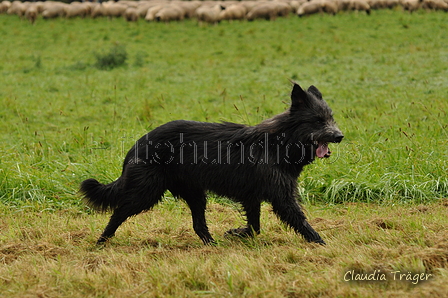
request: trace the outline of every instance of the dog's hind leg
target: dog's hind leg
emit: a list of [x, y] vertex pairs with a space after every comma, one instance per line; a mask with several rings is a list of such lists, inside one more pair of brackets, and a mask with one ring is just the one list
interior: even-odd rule
[[299, 233], [309, 242], [313, 242], [321, 244], [325, 244], [324, 240], [320, 236], [309, 224], [306, 219], [306, 217], [300, 207], [297, 201], [293, 196], [288, 198], [284, 198], [271, 201], [273, 208], [273, 210], [282, 221], [294, 229], [298, 233]]
[[129, 176], [126, 178], [131, 178], [127, 185], [127, 189], [123, 193], [124, 198], [114, 211], [106, 227], [97, 242], [97, 244], [101, 244], [113, 236], [120, 225], [130, 217], [152, 208], [161, 200], [165, 190], [162, 181], [154, 178], [154, 175]]
[[157, 197], [153, 197], [149, 200], [145, 200], [147, 198], [139, 198], [139, 200], [144, 200], [146, 201], [128, 201], [116, 209], [114, 211], [107, 225], [99, 239], [98, 238], [97, 244], [101, 244], [106, 241], [113, 236], [120, 225], [130, 217], [138, 214], [144, 211], [149, 210], [161, 200], [163, 192]]
[[254, 200], [254, 201], [245, 199], [247, 200], [236, 200], [242, 203], [243, 209], [247, 218], [247, 226], [245, 227], [230, 230], [225, 233], [226, 237], [228, 235], [243, 237], [253, 236], [255, 234], [260, 234], [260, 218], [261, 202]]
[[141, 208], [137, 208], [131, 204], [127, 204], [119, 207], [115, 209], [107, 225], [99, 239], [98, 238], [97, 244], [101, 244], [108, 240], [109, 238], [113, 237], [115, 233], [118, 228], [128, 217], [139, 214], [142, 210]]

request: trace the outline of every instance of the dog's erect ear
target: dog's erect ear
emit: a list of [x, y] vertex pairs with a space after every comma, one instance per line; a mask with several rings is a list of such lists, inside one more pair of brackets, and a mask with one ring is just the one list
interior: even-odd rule
[[308, 100], [308, 96], [307, 94], [297, 83], [293, 82], [293, 89], [291, 93], [291, 107], [294, 108], [298, 108], [302, 105]]
[[308, 92], [312, 93], [315, 96], [319, 99], [322, 99], [322, 96], [321, 92], [314, 86], [312, 85], [308, 88]]

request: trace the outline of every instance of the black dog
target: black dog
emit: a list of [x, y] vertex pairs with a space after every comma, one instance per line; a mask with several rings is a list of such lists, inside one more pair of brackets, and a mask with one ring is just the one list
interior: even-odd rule
[[321, 237], [309, 224], [297, 201], [297, 179], [304, 166], [311, 163], [317, 157], [328, 157], [330, 153], [328, 146], [329, 142], [341, 142], [343, 135], [334, 122], [331, 110], [316, 87], [312, 86], [306, 91], [295, 83], [291, 94], [291, 107], [286, 111], [255, 126], [248, 126], [231, 123], [206, 123], [180, 120], [167, 123], [153, 130], [137, 141], [125, 158], [121, 177], [106, 186], [93, 179], [83, 181], [80, 190], [89, 205], [100, 211], [113, 210], [113, 215], [98, 241], [99, 244], [113, 236], [119, 226], [129, 217], [150, 209], [161, 200], [165, 191], [169, 190], [174, 196], [183, 198], [191, 209], [194, 230], [205, 244], [215, 243], [207, 227], [205, 216], [206, 202], [206, 192], [210, 191], [241, 203], [247, 217], [247, 227], [230, 230], [228, 234], [243, 236], [251, 236], [260, 231], [260, 206], [262, 201], [270, 202], [279, 218], [310, 242], [325, 244]]

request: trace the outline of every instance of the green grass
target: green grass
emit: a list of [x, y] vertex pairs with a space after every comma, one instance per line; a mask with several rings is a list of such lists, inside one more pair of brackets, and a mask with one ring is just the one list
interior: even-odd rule
[[[0, 260], [5, 264], [0, 271], [0, 294], [21, 298], [26, 295], [83, 297], [126, 296], [196, 296], [333, 296], [372, 297], [405, 293], [442, 295], [446, 289], [446, 211], [448, 192], [448, 120], [448, 26], [446, 13], [420, 11], [411, 15], [400, 11], [374, 11], [370, 17], [353, 13], [265, 21], [222, 23], [218, 26], [200, 27], [193, 21], [165, 24], [140, 22], [128, 23], [120, 19], [37, 20], [35, 27], [15, 16], [0, 15], [0, 98], [2, 105], [0, 112], [0, 211]], [[290, 87], [288, 79], [296, 80], [304, 87], [314, 84], [320, 89], [334, 111], [335, 118], [345, 137], [341, 144], [332, 146], [333, 156], [308, 166], [299, 179], [302, 196], [313, 225], [328, 240], [330, 248], [315, 248], [282, 226], [264, 205], [262, 235], [254, 240], [238, 241], [221, 238], [218, 248], [203, 247], [191, 228], [190, 216], [184, 205], [169, 198], [152, 212], [135, 218], [118, 231], [116, 240], [102, 251], [92, 245], [107, 221], [107, 215], [92, 215], [77, 194], [79, 183], [88, 177], [108, 183], [120, 175], [122, 159], [134, 141], [149, 130], [170, 120], [231, 121], [253, 125], [288, 108]], [[400, 283], [349, 285], [340, 281], [344, 268], [371, 270], [379, 268], [432, 272], [438, 276], [433, 283], [415, 287]], [[208, 215], [214, 236], [244, 223], [235, 206], [216, 197]], [[127, 58], [125, 65], [107, 71], [96, 68], [96, 53], [106, 53], [116, 45], [124, 46]]]
[[[203, 121], [230, 121], [254, 124], [287, 108], [290, 77], [305, 86], [316, 85], [333, 108], [336, 120], [346, 136], [343, 143], [333, 148], [334, 158], [308, 167], [301, 179], [305, 198], [313, 202], [424, 202], [447, 196], [447, 105], [448, 60], [445, 14], [420, 12], [412, 15], [395, 11], [376, 11], [372, 17], [348, 13], [334, 17], [326, 16], [280, 19], [274, 22], [255, 21], [200, 28], [194, 21], [165, 24], [139, 22], [130, 24], [122, 20], [39, 20], [35, 27], [12, 16], [2, 15], [1, 87], [0, 94], [3, 108], [0, 113], [2, 134], [2, 168], [0, 174], [0, 195], [4, 203], [20, 205], [30, 201], [49, 204], [51, 208], [66, 204], [76, 204], [75, 194], [80, 181], [93, 175], [106, 182], [118, 176], [124, 154], [137, 138], [149, 130], [169, 120], [188, 119]], [[123, 47], [128, 61], [127, 65], [108, 71], [97, 70], [96, 54], [106, 52], [117, 45]]]

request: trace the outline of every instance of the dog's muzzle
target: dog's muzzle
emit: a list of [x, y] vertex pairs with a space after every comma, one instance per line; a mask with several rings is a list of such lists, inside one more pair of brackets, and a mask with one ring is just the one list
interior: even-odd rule
[[341, 133], [337, 133], [334, 137], [334, 141], [332, 142], [336, 143], [340, 143], [344, 137], [345, 136]]

